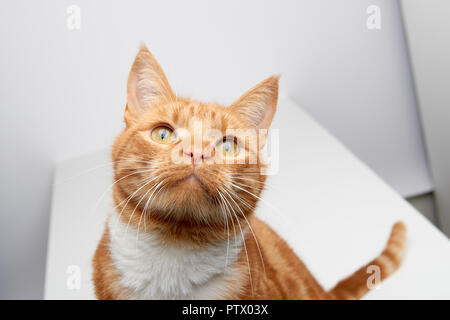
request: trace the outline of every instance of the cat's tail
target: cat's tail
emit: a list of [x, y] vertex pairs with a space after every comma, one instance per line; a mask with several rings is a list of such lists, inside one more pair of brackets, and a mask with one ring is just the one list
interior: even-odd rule
[[359, 299], [370, 290], [377, 280], [383, 280], [396, 271], [401, 264], [406, 240], [406, 235], [407, 231], [404, 222], [396, 222], [393, 227], [388, 241], [382, 253], [376, 258], [350, 276], [341, 281], [330, 291], [331, 295], [337, 299]]

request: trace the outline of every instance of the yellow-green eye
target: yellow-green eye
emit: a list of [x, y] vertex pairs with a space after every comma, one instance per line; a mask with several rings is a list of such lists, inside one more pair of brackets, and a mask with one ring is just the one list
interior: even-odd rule
[[230, 140], [224, 140], [222, 144], [222, 151], [224, 155], [232, 156], [237, 155], [237, 154], [239, 150], [238, 144], [233, 140], [229, 139]]
[[159, 126], [161, 127], [157, 127], [152, 130], [151, 135], [153, 140], [159, 143], [166, 144], [171, 143], [173, 140], [173, 132], [170, 128], [163, 126]]

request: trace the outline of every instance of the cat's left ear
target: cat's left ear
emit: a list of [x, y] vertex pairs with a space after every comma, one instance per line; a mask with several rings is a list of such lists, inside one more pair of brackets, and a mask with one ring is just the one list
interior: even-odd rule
[[143, 112], [155, 104], [161, 101], [171, 101], [175, 100], [175, 96], [161, 67], [146, 47], [143, 44], [135, 59], [130, 72], [127, 85], [127, 107], [125, 113], [125, 121], [127, 124], [135, 119]]
[[273, 76], [256, 85], [245, 93], [234, 103], [230, 107], [230, 111], [237, 116], [245, 128], [258, 129], [269, 129], [270, 126], [276, 111], [278, 96], [278, 88], [279, 76]]

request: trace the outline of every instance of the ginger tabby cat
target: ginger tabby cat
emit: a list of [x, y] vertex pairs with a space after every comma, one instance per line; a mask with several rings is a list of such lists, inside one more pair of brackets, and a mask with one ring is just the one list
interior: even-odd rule
[[147, 49], [142, 47], [133, 64], [127, 84], [127, 104], [124, 116], [126, 127], [114, 143], [112, 155], [114, 170], [113, 198], [116, 206], [115, 211], [108, 218], [103, 236], [98, 246], [93, 260], [95, 293], [98, 299], [359, 299], [367, 292], [367, 267], [374, 264], [381, 269], [381, 280], [393, 273], [400, 266], [407, 229], [401, 221], [395, 224], [384, 251], [376, 259], [336, 285], [330, 292], [324, 290], [284, 240], [268, 226], [252, 214], [266, 180], [260, 153], [277, 106], [278, 88], [278, 77], [270, 77], [248, 91], [229, 107], [179, 98], [173, 92], [160, 66]]

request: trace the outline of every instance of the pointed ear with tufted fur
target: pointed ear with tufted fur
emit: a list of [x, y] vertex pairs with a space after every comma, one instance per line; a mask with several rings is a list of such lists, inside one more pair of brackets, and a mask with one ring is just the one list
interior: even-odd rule
[[238, 115], [241, 120], [243, 121], [247, 128], [258, 129], [269, 129], [271, 123], [273, 119], [276, 110], [278, 95], [278, 84], [279, 76], [273, 76], [256, 85], [245, 93], [234, 103], [230, 107], [230, 111]]
[[125, 113], [125, 121], [127, 124], [135, 120], [143, 112], [159, 101], [170, 101], [175, 100], [175, 96], [162, 69], [156, 60], [145, 46], [142, 46], [135, 59], [130, 72], [127, 85], [127, 105]]

